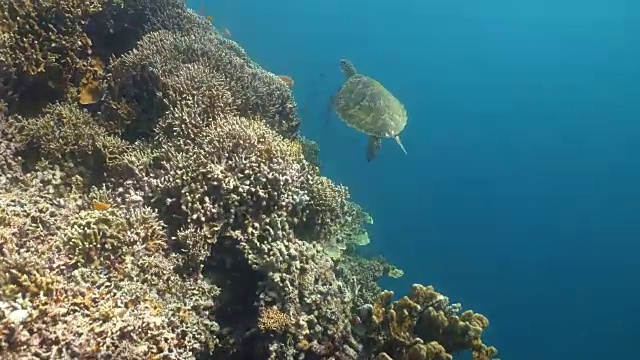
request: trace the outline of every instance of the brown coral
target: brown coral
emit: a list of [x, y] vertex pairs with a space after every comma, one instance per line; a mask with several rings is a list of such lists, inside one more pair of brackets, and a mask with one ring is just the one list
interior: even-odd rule
[[496, 348], [485, 345], [481, 339], [483, 331], [489, 326], [486, 317], [469, 310], [458, 315], [460, 304], [450, 304], [448, 298], [435, 291], [432, 286], [425, 286], [414, 284], [410, 294], [397, 301], [391, 301], [393, 294], [387, 291], [381, 293], [373, 305], [365, 306], [360, 309], [356, 325], [360, 327], [362, 332], [375, 352], [383, 351], [395, 358], [405, 359], [405, 352], [410, 360], [417, 359], [450, 360], [452, 352], [471, 351], [474, 360], [491, 360], [497, 353]]
[[409, 350], [407, 354], [407, 360], [451, 360], [453, 359], [452, 355], [448, 354], [443, 346], [436, 342], [434, 341], [425, 344], [420, 343], [413, 345]]
[[21, 128], [15, 135], [15, 139], [20, 145], [24, 168], [31, 171], [42, 161], [53, 161], [60, 167], [66, 169], [63, 182], [76, 175], [81, 177], [86, 184], [94, 184], [104, 180], [104, 173], [128, 149], [127, 144], [118, 137], [108, 134], [106, 130], [95, 121], [90, 113], [80, 108], [75, 104], [66, 103], [49, 105], [44, 110], [41, 116], [33, 119], [27, 118], [17, 118]]
[[[152, 210], [138, 205], [127, 205], [108, 212], [99, 212], [87, 209], [88, 199], [74, 191], [61, 199], [59, 185], [50, 182], [59, 176], [48, 172], [28, 175], [29, 187], [15, 187], [12, 192], [0, 191], [0, 204], [5, 220], [0, 223], [0, 248], [3, 258], [0, 267], [0, 358], [28, 358], [48, 354], [79, 358], [110, 356], [121, 358], [142, 359], [169, 351], [185, 359], [196, 351], [210, 351], [212, 322], [206, 317], [213, 304], [211, 300], [217, 293], [216, 288], [204, 282], [183, 279], [172, 271], [179, 258], [167, 253], [167, 243], [163, 227]], [[102, 259], [91, 267], [77, 261], [79, 256], [84, 260], [89, 253], [92, 260]], [[102, 237], [100, 231], [106, 231], [113, 235]], [[109, 243], [107, 239], [119, 239]]]
[[3, 2], [0, 8], [0, 26], [3, 30], [0, 40], [0, 78], [4, 79], [5, 86], [0, 87], [0, 95], [12, 105], [19, 106], [18, 112], [29, 113], [39, 109], [48, 102], [66, 99], [74, 91], [70, 87], [76, 80], [77, 74], [87, 74], [93, 71], [89, 58], [92, 44], [83, 27], [91, 15], [95, 14], [102, 10], [103, 0], [73, 0], [64, 2], [45, 0], [32, 1], [12, 0]]

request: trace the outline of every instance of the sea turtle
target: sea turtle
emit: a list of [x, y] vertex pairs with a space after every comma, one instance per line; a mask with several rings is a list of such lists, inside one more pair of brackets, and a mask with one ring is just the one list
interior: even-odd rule
[[407, 122], [407, 114], [403, 104], [380, 83], [372, 78], [358, 73], [350, 60], [341, 59], [341, 69], [347, 79], [335, 95], [331, 99], [331, 107], [346, 124], [369, 136], [366, 155], [368, 161], [375, 159], [380, 148], [383, 138], [393, 138], [405, 154], [407, 153], [399, 138], [399, 134], [404, 128]]

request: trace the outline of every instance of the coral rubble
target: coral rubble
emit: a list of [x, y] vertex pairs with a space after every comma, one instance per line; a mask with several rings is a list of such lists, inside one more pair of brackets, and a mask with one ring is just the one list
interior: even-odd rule
[[453, 353], [470, 350], [475, 360], [491, 359], [497, 352], [480, 341], [489, 320], [479, 314], [461, 310], [430, 287], [415, 285], [410, 295], [393, 302], [392, 293], [382, 291], [376, 283], [383, 275], [399, 276], [403, 273], [383, 260], [360, 257], [356, 248], [370, 242], [365, 227], [373, 219], [350, 199], [347, 189], [320, 175], [317, 144], [299, 135], [295, 101], [287, 84], [252, 61], [238, 44], [219, 35], [216, 29], [177, 0], [7, 0], [0, 3], [0, 357], [4, 359], [40, 358], [135, 359], [451, 359]]

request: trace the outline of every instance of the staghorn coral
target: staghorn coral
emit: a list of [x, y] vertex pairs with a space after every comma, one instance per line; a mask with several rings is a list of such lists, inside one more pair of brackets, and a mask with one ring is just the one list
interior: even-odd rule
[[189, 33], [160, 30], [146, 35], [134, 50], [116, 60], [111, 66], [111, 95], [107, 103], [110, 110], [126, 119], [133, 115], [136, 120], [129, 131], [144, 134], [149, 133], [157, 120], [168, 110], [167, 106], [175, 106], [186, 98], [197, 96], [210, 101], [209, 111], [218, 111], [212, 115], [237, 115], [247, 118], [260, 117], [273, 129], [282, 135], [290, 137], [297, 131], [300, 122], [295, 112], [296, 104], [287, 86], [274, 75], [258, 67], [236, 43], [218, 35], [210, 29], [194, 27]]
[[126, 152], [128, 144], [119, 138], [111, 135], [93, 119], [91, 114], [74, 104], [58, 104], [46, 106], [41, 116], [32, 119], [17, 117], [15, 121], [21, 129], [14, 132], [15, 142], [20, 145], [24, 168], [33, 169], [42, 161], [52, 161], [66, 170], [63, 176], [67, 179], [77, 175], [81, 176], [85, 183], [96, 183], [104, 180], [104, 173], [111, 164], [115, 163], [117, 158]]

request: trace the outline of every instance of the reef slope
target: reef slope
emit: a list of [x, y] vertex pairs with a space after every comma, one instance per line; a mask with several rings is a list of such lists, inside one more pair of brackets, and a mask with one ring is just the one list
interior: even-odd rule
[[408, 295], [398, 300], [376, 285], [380, 277], [400, 272], [381, 259], [364, 258], [356, 254], [372, 218], [350, 200], [348, 190], [319, 174], [316, 144], [298, 135], [296, 104], [287, 84], [252, 61], [238, 44], [220, 35], [210, 23], [175, 0], [7, 0], [0, 3], [0, 358], [5, 359], [43, 358], [123, 359], [451, 359], [455, 352], [470, 350], [476, 360], [492, 359], [497, 350], [482, 343], [481, 336], [488, 323], [485, 316], [461, 309], [432, 288], [415, 284]]

